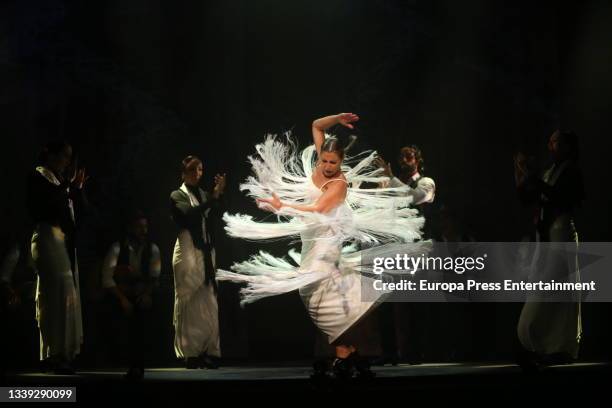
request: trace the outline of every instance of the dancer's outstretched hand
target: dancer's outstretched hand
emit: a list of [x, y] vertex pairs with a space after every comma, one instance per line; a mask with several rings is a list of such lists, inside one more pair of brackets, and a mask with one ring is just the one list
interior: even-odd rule
[[259, 207], [268, 211], [271, 206], [274, 210], [278, 210], [282, 207], [282, 203], [279, 198], [274, 192], [272, 198], [262, 199], [258, 199], [256, 200]]
[[355, 129], [352, 123], [357, 122], [359, 119], [358, 115], [351, 113], [342, 113], [338, 114], [338, 122], [342, 125], [351, 129]]

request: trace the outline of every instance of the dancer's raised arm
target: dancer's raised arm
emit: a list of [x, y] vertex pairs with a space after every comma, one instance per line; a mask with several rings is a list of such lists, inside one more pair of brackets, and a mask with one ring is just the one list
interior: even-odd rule
[[333, 115], [320, 118], [313, 121], [312, 126], [312, 131], [313, 139], [316, 149], [318, 155], [320, 155], [320, 150], [325, 138], [325, 130], [337, 124], [340, 124], [351, 129], [355, 127], [351, 124], [359, 120], [358, 115], [351, 113], [341, 113], [339, 114]]

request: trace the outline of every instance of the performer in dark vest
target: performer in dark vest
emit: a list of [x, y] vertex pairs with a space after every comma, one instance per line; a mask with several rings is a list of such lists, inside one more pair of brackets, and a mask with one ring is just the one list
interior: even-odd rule
[[148, 239], [148, 220], [144, 213], [137, 211], [129, 218], [125, 237], [111, 246], [104, 260], [102, 272], [102, 283], [104, 288], [108, 290], [111, 295], [111, 320], [118, 324], [114, 326], [114, 338], [121, 339], [127, 339], [127, 344], [121, 345], [129, 355], [130, 369], [127, 374], [128, 378], [138, 379], [143, 377], [147, 350], [150, 339], [151, 313], [153, 305], [154, 290], [157, 286], [161, 270], [160, 252], [158, 246]]

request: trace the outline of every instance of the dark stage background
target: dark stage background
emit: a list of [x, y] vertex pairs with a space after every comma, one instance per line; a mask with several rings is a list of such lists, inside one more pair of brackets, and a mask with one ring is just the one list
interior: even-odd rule
[[[18, 0], [0, 5], [0, 93], [3, 151], [2, 241], [5, 248], [14, 232], [28, 227], [24, 206], [25, 178], [43, 144], [52, 138], [70, 139], [91, 176], [87, 191], [95, 209], [82, 223], [80, 249], [86, 344], [82, 358], [86, 364], [105, 362], [95, 315], [100, 297], [99, 264], [109, 244], [118, 236], [120, 218], [129, 208], [140, 207], [151, 216], [151, 237], [161, 248], [164, 266], [155, 339], [157, 364], [173, 364], [171, 319], [173, 299], [171, 257], [176, 232], [169, 217], [168, 194], [180, 184], [179, 163], [189, 153], [203, 157], [207, 185], [217, 171], [228, 173], [227, 210], [261, 214], [238, 190], [238, 184], [250, 173], [246, 158], [265, 133], [292, 130], [302, 147], [310, 143], [310, 123], [315, 117], [347, 110], [360, 114], [358, 149], [375, 149], [394, 163], [399, 147], [416, 142], [424, 152], [428, 174], [437, 181], [437, 208], [449, 208], [473, 238], [484, 241], [519, 241], [529, 221], [519, 205], [514, 188], [512, 154], [522, 149], [544, 160], [546, 139], [556, 127], [575, 130], [581, 138], [582, 162], [588, 196], [577, 224], [583, 241], [610, 241], [611, 235], [609, 173], [609, 98], [612, 94], [612, 4], [606, 1], [557, 2], [340, 0], [282, 1], [120, 1]], [[226, 357], [261, 359], [297, 359], [312, 357], [316, 333], [296, 293], [268, 299], [241, 310], [236, 286], [222, 285], [220, 296], [222, 348]], [[469, 325], [452, 325], [445, 312], [456, 307], [449, 303], [432, 319], [431, 360], [445, 360], [459, 337], [472, 358], [485, 360], [511, 358], [520, 305], [474, 304]], [[584, 359], [610, 357], [609, 304], [587, 304], [584, 308], [585, 337], [582, 352]], [[217, 246], [221, 267], [245, 258], [260, 246], [223, 237]], [[265, 246], [277, 255], [287, 250], [284, 242]]]

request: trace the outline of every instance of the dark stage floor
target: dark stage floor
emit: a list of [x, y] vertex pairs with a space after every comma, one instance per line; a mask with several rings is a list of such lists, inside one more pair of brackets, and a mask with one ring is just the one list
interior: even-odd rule
[[143, 382], [131, 383], [123, 378], [124, 370], [79, 370], [76, 376], [59, 376], [36, 372], [18, 372], [8, 373], [5, 379], [5, 386], [75, 386], [78, 401], [83, 401], [123, 399], [142, 396], [146, 398], [171, 398], [178, 393], [182, 396], [201, 396], [203, 392], [278, 392], [291, 391], [304, 392], [317, 391], [330, 392], [346, 390], [361, 392], [422, 392], [433, 397], [442, 398], [452, 395], [479, 395], [490, 394], [511, 397], [527, 391], [541, 395], [553, 393], [559, 398], [560, 393], [577, 391], [591, 395], [606, 391], [612, 372], [612, 364], [592, 362], [549, 367], [537, 373], [526, 374], [515, 364], [465, 364], [432, 364], [373, 367], [376, 377], [370, 380], [353, 379], [347, 382], [330, 379], [322, 382], [315, 382], [310, 379], [311, 368], [306, 363], [278, 366], [239, 366], [223, 367], [217, 370], [188, 370], [181, 368], [157, 368], [147, 369]]

